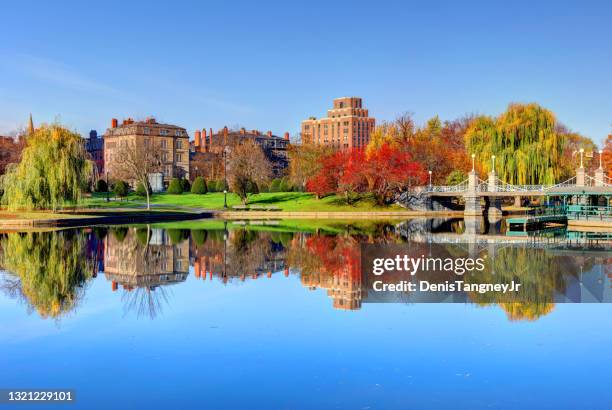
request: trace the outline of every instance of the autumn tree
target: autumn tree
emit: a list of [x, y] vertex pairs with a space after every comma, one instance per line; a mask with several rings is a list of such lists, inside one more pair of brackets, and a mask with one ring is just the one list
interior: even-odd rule
[[249, 194], [258, 190], [258, 186], [269, 182], [272, 172], [272, 166], [266, 157], [260, 146], [253, 141], [249, 139], [242, 143], [233, 147], [228, 159], [228, 177], [231, 190], [239, 196], [243, 204], [247, 203]]
[[115, 178], [123, 179], [129, 181], [135, 186], [142, 183], [146, 194], [147, 210], [150, 210], [150, 191], [149, 175], [156, 173], [161, 172], [163, 165], [163, 154], [160, 142], [153, 139], [145, 139], [142, 144], [134, 140], [121, 141], [114, 154], [114, 158], [112, 164], [109, 168], [110, 174]]
[[608, 177], [612, 178], [612, 134], [608, 135], [608, 136], [604, 145], [603, 152], [604, 150], [602, 160], [604, 169], [608, 169]]
[[17, 138], [6, 136], [0, 136], [0, 175], [5, 173], [9, 164], [19, 163], [21, 155], [24, 145], [24, 137]]
[[562, 162], [565, 144], [565, 135], [559, 132], [557, 120], [552, 112], [534, 103], [529, 104], [510, 104], [507, 110], [496, 118], [483, 116], [475, 119], [466, 133], [466, 145], [468, 153], [474, 153], [481, 171], [487, 173], [491, 171], [491, 156], [496, 155], [496, 170], [501, 180], [511, 184], [552, 184], [558, 182], [562, 175]]
[[307, 180], [313, 177], [322, 167], [321, 159], [330, 154], [331, 150], [328, 146], [307, 143], [305, 144], [291, 144], [288, 149], [289, 163], [288, 175], [291, 183], [295, 186], [305, 189]]
[[410, 154], [413, 161], [417, 162], [426, 170], [432, 170], [434, 183], [443, 183], [452, 171], [457, 170], [464, 172], [468, 171], [470, 162], [466, 153], [464, 141], [464, 135], [471, 121], [471, 117], [466, 117], [453, 121], [441, 121], [438, 116], [433, 116], [422, 128], [416, 125], [410, 114], [403, 114], [391, 122], [384, 122], [374, 130], [367, 148], [368, 155], [380, 148], [385, 144]]
[[420, 163], [413, 161], [411, 155], [405, 151], [387, 144], [383, 144], [379, 149], [371, 152], [365, 159], [361, 166], [361, 173], [367, 182], [367, 191], [374, 194], [378, 204], [384, 204], [389, 202], [394, 194], [406, 188], [413, 183], [416, 185], [424, 184], [427, 178], [427, 174], [424, 168]]
[[81, 200], [82, 189], [86, 186], [94, 166], [87, 159], [80, 135], [65, 128], [58, 124], [48, 125], [43, 125], [27, 137], [21, 160], [18, 164], [11, 164], [6, 173], [0, 180], [0, 185], [3, 191], [2, 203], [10, 209], [50, 209], [55, 210], [66, 203], [77, 203]]
[[[65, 230], [54, 232], [29, 232], [24, 234], [12, 233], [0, 238], [0, 248], [4, 250], [0, 255], [0, 265], [8, 272], [3, 287], [8, 290], [10, 294], [23, 299], [44, 318], [51, 317], [56, 318], [74, 309], [84, 295], [86, 284], [95, 270], [95, 260], [88, 259], [86, 255], [87, 246], [84, 231]], [[14, 277], [17, 281], [13, 282]]]
[[411, 184], [423, 184], [426, 179], [426, 172], [421, 164], [412, 160], [411, 155], [400, 147], [385, 142], [379, 148], [371, 149], [367, 152], [361, 149], [343, 150], [332, 153], [322, 160], [322, 166], [318, 173], [307, 181], [307, 189], [320, 197], [331, 193], [335, 193], [344, 197], [347, 203], [351, 203], [356, 193], [373, 193], [378, 204], [388, 203], [392, 198], [394, 194], [408, 188]]

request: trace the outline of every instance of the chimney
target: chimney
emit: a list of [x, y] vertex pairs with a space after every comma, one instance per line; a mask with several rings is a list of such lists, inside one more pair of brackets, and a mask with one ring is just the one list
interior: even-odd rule
[[112, 118], [111, 121], [111, 128], [117, 128], [118, 124], [118, 120], [116, 118]]
[[267, 131], [267, 135], [268, 137], [272, 137], [272, 131]]
[[287, 142], [288, 140], [289, 142], [290, 136], [289, 132], [285, 132], [284, 134], [284, 138]]
[[198, 130], [197, 129], [194, 133], [194, 139], [196, 150], [197, 151], [198, 151], [201, 145], [201, 132]]
[[224, 142], [224, 146], [227, 146], [228, 128], [226, 125], [223, 129]]

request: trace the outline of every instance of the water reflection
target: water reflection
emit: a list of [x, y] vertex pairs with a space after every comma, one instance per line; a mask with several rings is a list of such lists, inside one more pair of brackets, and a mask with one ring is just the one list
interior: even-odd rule
[[86, 282], [95, 274], [97, 254], [87, 255], [88, 238], [83, 231], [72, 231], [56, 232], [37, 232], [4, 234], [0, 239], [0, 244], [2, 251], [0, 266], [12, 273], [4, 277], [2, 288], [9, 295], [26, 301], [30, 308], [36, 310], [41, 317], [58, 317], [74, 309], [84, 295]]
[[[171, 285], [183, 286], [192, 268], [196, 280], [217, 280], [229, 286], [240, 282], [278, 275], [296, 275], [305, 289], [324, 289], [334, 309], [359, 310], [363, 303], [375, 301], [381, 295], [371, 295], [362, 277], [360, 244], [404, 244], [414, 255], [443, 254], [455, 257], [470, 255], [488, 255], [487, 266], [478, 282], [521, 282], [526, 290], [520, 299], [500, 299], [495, 294], [465, 293], [462, 300], [484, 306], [496, 305], [504, 310], [510, 320], [534, 320], [552, 311], [554, 303], [565, 299], [575, 301], [603, 298], [609, 292], [612, 274], [610, 253], [596, 249], [590, 253], [582, 244], [578, 247], [550, 248], [545, 241], [538, 244], [517, 242], [511, 243], [482, 239], [483, 232], [495, 240], [503, 222], [492, 224], [469, 220], [413, 220], [400, 223], [370, 223], [317, 225], [302, 227], [282, 223], [272, 226], [226, 224], [189, 230], [160, 226], [117, 227], [32, 233], [8, 233], [1, 236], [1, 265], [8, 273], [3, 278], [2, 289], [9, 295], [24, 301], [42, 317], [59, 317], [75, 308], [84, 294], [87, 282], [101, 271], [109, 284], [109, 291], [122, 292], [123, 312], [141, 317], [155, 318], [163, 312], [164, 306], [172, 302]], [[416, 302], [421, 295], [400, 295], [400, 302]], [[427, 279], [442, 282], [448, 279], [448, 275], [433, 273]], [[466, 276], [468, 284], [473, 278]]]
[[120, 287], [124, 288], [123, 300], [126, 313], [132, 311], [136, 312], [137, 316], [147, 316], [153, 318], [163, 310], [164, 303], [168, 303], [168, 296], [164, 286], [184, 282], [187, 278], [189, 271], [189, 234], [179, 230], [171, 230], [153, 229], [148, 227], [131, 228], [123, 227], [110, 229], [110, 234], [105, 236], [104, 267], [104, 274], [107, 280], [111, 282], [111, 287], [114, 292]]

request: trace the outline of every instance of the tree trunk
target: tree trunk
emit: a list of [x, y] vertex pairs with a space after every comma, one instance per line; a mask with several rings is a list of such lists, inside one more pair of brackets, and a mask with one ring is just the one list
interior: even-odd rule
[[144, 188], [145, 188], [147, 203], [147, 210], [150, 210], [150, 197], [148, 181], [146, 178], [145, 181], [143, 184]]

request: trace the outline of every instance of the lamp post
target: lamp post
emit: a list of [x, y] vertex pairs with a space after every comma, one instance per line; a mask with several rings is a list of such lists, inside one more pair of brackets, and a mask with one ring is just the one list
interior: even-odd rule
[[496, 156], [494, 155], [491, 156], [492, 160], [492, 172], [495, 172], [495, 160]]
[[599, 168], [601, 169], [603, 168], [602, 164], [602, 160], [603, 150], [599, 150], [600, 160], [600, 164]]
[[431, 189], [432, 183], [432, 170], [430, 170], [428, 171], [429, 177], [429, 186]]
[[583, 168], [583, 160], [584, 148], [580, 148], [579, 153], [580, 151], [580, 168]]
[[110, 201], [109, 196], [109, 190], [110, 188], [108, 174], [108, 170], [106, 170], [106, 182], [107, 186], [106, 197], [106, 201], [108, 202]]
[[224, 167], [224, 209], [228, 209], [227, 202], [227, 166], [226, 161], [227, 153], [226, 148], [225, 146], [223, 151]]
[[475, 159], [476, 155], [474, 154], [471, 155], [472, 161], [472, 172], [475, 172]]

